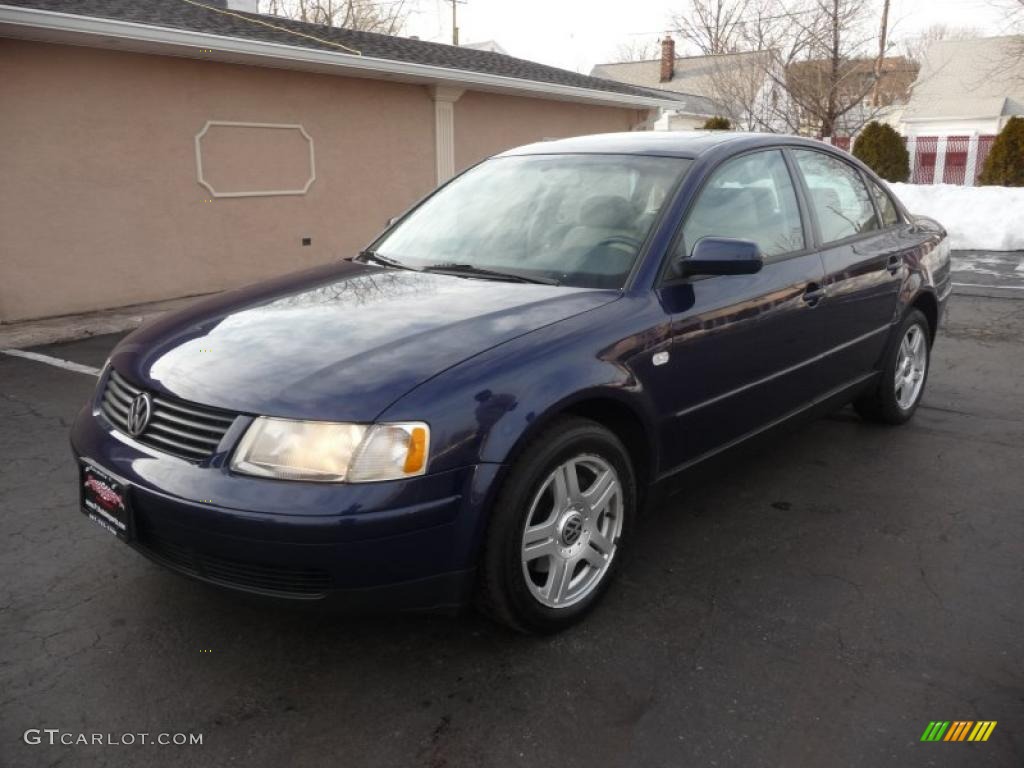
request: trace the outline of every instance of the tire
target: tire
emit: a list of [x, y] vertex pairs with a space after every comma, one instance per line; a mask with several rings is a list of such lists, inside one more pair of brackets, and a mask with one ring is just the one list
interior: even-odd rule
[[[929, 324], [923, 313], [916, 309], [909, 311], [892, 337], [881, 376], [875, 389], [854, 402], [855, 409], [866, 420], [898, 426], [906, 422], [914, 415], [923, 394], [930, 365], [931, 332]], [[907, 358], [907, 352], [912, 352], [911, 357]], [[897, 382], [898, 369], [901, 374]], [[904, 377], [903, 372], [910, 372]]]
[[[598, 603], [616, 574], [636, 510], [637, 492], [633, 464], [622, 442], [610, 431], [594, 421], [569, 416], [555, 422], [517, 454], [493, 509], [482, 556], [477, 598], [478, 609], [493, 619], [523, 633], [546, 634], [558, 632], [578, 622]], [[575, 476], [579, 493], [570, 488], [570, 473]]]

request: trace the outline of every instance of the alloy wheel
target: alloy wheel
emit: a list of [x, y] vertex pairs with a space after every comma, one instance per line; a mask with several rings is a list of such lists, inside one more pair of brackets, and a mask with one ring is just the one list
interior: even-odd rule
[[914, 405], [922, 389], [928, 362], [927, 342], [922, 327], [915, 324], [908, 328], [900, 345], [895, 372], [895, 394], [898, 406], [903, 410], [908, 410]]
[[522, 540], [522, 569], [529, 590], [540, 603], [550, 608], [565, 608], [580, 602], [597, 587], [607, 572], [616, 552], [623, 525], [623, 496], [621, 483], [615, 468], [601, 456], [581, 453], [558, 465], [544, 480], [531, 503]]

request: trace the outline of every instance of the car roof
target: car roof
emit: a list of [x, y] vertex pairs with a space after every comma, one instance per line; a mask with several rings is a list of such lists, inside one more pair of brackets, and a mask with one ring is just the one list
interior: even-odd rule
[[543, 141], [511, 149], [499, 156], [537, 154], [632, 154], [694, 158], [717, 147], [727, 144], [735, 145], [737, 150], [751, 149], [759, 146], [802, 145], [817, 147], [829, 146], [822, 142], [788, 135], [719, 131], [645, 131], [599, 134]]

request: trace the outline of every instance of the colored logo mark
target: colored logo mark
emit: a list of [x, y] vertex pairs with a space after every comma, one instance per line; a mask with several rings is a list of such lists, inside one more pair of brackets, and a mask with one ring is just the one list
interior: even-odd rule
[[930, 721], [921, 737], [920, 741], [961, 741], [982, 742], [988, 740], [998, 721]]

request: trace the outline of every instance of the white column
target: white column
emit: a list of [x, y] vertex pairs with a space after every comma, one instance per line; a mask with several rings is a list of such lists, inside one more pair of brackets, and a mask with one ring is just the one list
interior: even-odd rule
[[934, 170], [933, 184], [939, 184], [943, 182], [945, 159], [947, 148], [947, 136], [940, 136], [937, 141], [936, 156], [936, 160]]
[[630, 131], [649, 131], [655, 129], [655, 124], [660, 118], [662, 110], [658, 109], [651, 109], [649, 110], [638, 110], [638, 120], [630, 126]]
[[435, 105], [435, 157], [436, 179], [438, 186], [454, 176], [455, 170], [454, 150], [455, 146], [454, 103], [464, 94], [464, 89], [441, 86], [430, 86], [430, 93]]
[[977, 154], [979, 141], [977, 131], [970, 136], [968, 147], [966, 162], [964, 186], [973, 186], [976, 174], [977, 158]]
[[916, 135], [912, 135], [907, 138], [906, 146], [909, 157], [909, 172], [908, 183], [914, 183], [914, 176], [916, 168]]

